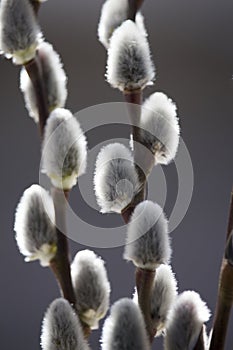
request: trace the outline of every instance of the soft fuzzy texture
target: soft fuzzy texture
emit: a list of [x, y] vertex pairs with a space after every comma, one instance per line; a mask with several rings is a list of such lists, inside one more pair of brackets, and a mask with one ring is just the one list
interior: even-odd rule
[[35, 55], [36, 49], [40, 35], [40, 31], [31, 5], [28, 0], [2, 0], [0, 7], [0, 49], [8, 56], [13, 58], [14, 63], [19, 64], [23, 64], [27, 62], [32, 59]]
[[138, 267], [145, 269], [154, 270], [161, 264], [168, 263], [170, 260], [171, 253], [170, 242], [168, 234], [168, 224], [161, 207], [157, 204], [150, 201], [144, 201], [137, 205], [132, 215], [127, 228], [127, 233], [126, 244], [124, 254], [124, 258], [133, 262]]
[[210, 312], [205, 303], [201, 299], [198, 293], [191, 291], [187, 291], [179, 295], [175, 303], [168, 316], [168, 321], [166, 330], [165, 345], [165, 350], [192, 350], [196, 344], [204, 323], [208, 321], [210, 316]]
[[56, 253], [56, 233], [54, 224], [55, 218], [54, 208], [52, 199], [48, 193], [43, 188], [38, 185], [33, 185], [25, 190], [21, 198], [16, 210], [14, 229], [16, 233], [16, 239], [20, 252], [26, 257], [25, 261], [30, 261], [39, 259], [42, 266], [47, 266]]
[[164, 93], [156, 92], [149, 97], [144, 103], [142, 108], [142, 112], [140, 125], [141, 129], [141, 142], [148, 148], [149, 148], [154, 155], [155, 159], [155, 163], [166, 164], [173, 160], [176, 154], [178, 148], [179, 140], [179, 134], [180, 130], [176, 110], [177, 110], [176, 106], [171, 99], [167, 97]]
[[69, 189], [75, 185], [77, 181], [77, 177], [83, 174], [86, 168], [87, 148], [86, 138], [76, 118], [72, 115], [70, 111], [62, 108], [57, 108], [50, 114], [46, 125], [43, 145], [42, 166], [43, 170], [50, 178], [54, 186], [58, 188]]
[[109, 307], [110, 286], [103, 260], [92, 251], [88, 250], [78, 251], [71, 266], [71, 272], [74, 289], [77, 298], [76, 307], [80, 318], [93, 329], [98, 329], [98, 321], [105, 316]]
[[[128, 11], [128, 0], [107, 0], [102, 6], [100, 19], [98, 27], [98, 36], [99, 40], [103, 45], [108, 50], [110, 39], [115, 29], [121, 25], [127, 19]], [[144, 24], [144, 19], [140, 12], [137, 12], [135, 20], [136, 24], [140, 31], [146, 36], [147, 36], [146, 30]]]
[[62, 298], [60, 298], [53, 301], [49, 307], [44, 317], [42, 328], [41, 341], [41, 346], [43, 350], [88, 350], [89, 348], [84, 338], [80, 323], [77, 316], [68, 301]]
[[106, 77], [108, 81], [112, 86], [121, 90], [122, 91], [139, 89], [143, 89], [147, 85], [152, 83], [155, 75], [153, 64], [151, 60], [149, 45], [147, 39], [134, 22], [129, 19], [121, 24], [114, 32], [111, 38], [108, 52], [107, 69]]
[[[37, 54], [41, 64], [42, 73], [45, 90], [45, 94], [47, 99], [48, 106], [50, 111], [58, 107], [64, 107], [66, 101], [67, 95], [67, 78], [65, 73], [59, 56], [53, 48], [52, 45], [46, 42], [41, 42], [38, 46]], [[39, 115], [36, 96], [30, 79], [24, 67], [21, 71], [20, 80], [20, 88], [24, 95], [25, 103], [30, 116], [37, 122], [39, 121]]]
[[162, 264], [157, 268], [156, 272], [152, 294], [151, 303], [151, 313], [154, 324], [157, 329], [156, 336], [160, 335], [165, 328], [167, 320], [168, 313], [174, 303], [176, 299], [177, 293], [177, 282], [170, 266]]
[[100, 151], [97, 158], [94, 179], [94, 187], [97, 201], [103, 213], [110, 212], [115, 212], [119, 213], [130, 203], [134, 196], [139, 190], [140, 187], [132, 156], [130, 152], [123, 144], [118, 143], [114, 143], [103, 147]]
[[143, 317], [139, 308], [132, 300], [125, 298], [116, 302], [112, 307], [110, 316], [106, 320], [104, 324], [102, 336], [102, 350], [148, 350], [150, 349], [144, 323]]

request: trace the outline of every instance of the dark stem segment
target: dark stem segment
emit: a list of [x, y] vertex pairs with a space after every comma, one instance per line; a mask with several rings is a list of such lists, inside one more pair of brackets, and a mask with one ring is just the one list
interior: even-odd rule
[[137, 204], [138, 204], [144, 200], [146, 196], [146, 184], [142, 184], [142, 188], [141, 189], [138, 193], [133, 199], [131, 203], [125, 208], [122, 210], [121, 214], [124, 221], [127, 225], [129, 223], [131, 216]]
[[206, 349], [205, 345], [204, 334], [204, 326], [205, 328], [204, 324], [203, 326], [198, 339], [196, 345], [193, 350], [204, 350]]
[[56, 226], [57, 238], [57, 252], [55, 257], [50, 263], [51, 270], [53, 271], [56, 277], [63, 296], [66, 299], [73, 305], [75, 304], [75, 296], [72, 284], [71, 277], [69, 256], [68, 249], [68, 243], [66, 235], [64, 234], [66, 231], [66, 198], [68, 195], [68, 193], [65, 194], [62, 190], [56, 188], [52, 188], [52, 194], [54, 203], [55, 211]]
[[[219, 279], [219, 284], [217, 301], [214, 320], [213, 331], [210, 346], [210, 350], [223, 350], [224, 348], [231, 309], [233, 301], [233, 266], [223, 257]], [[231, 199], [229, 216], [227, 232], [226, 239], [227, 243], [233, 228], [233, 192], [231, 192]]]
[[229, 320], [233, 298], [233, 267], [225, 260], [223, 260], [220, 276], [218, 296], [214, 322], [212, 337], [211, 339], [210, 350], [224, 350], [224, 348]]
[[153, 321], [151, 317], [151, 297], [153, 285], [154, 285], [155, 271], [140, 269], [142, 268], [137, 268], [136, 271], [136, 285], [138, 296], [138, 303], [141, 309], [145, 322], [147, 332], [150, 342], [152, 343], [156, 334], [156, 329], [153, 323]]
[[32, 6], [35, 14], [37, 16], [41, 5], [40, 1], [36, 0], [30, 0]]
[[226, 241], [228, 241], [228, 239], [233, 229], [233, 190], [232, 188], [231, 197], [230, 204], [229, 217], [227, 230], [227, 234]]
[[38, 57], [36, 54], [35, 58], [25, 64], [24, 66], [31, 80], [34, 90], [36, 96], [37, 104], [39, 115], [39, 121], [41, 137], [43, 137], [44, 128], [46, 123], [46, 121], [49, 115], [47, 100], [45, 92], [44, 83], [42, 75], [42, 71], [40, 62]]
[[133, 21], [135, 21], [136, 14], [138, 10], [139, 10], [142, 5], [144, 1], [145, 0], [128, 0], [128, 6], [129, 4], [128, 10], [128, 14], [127, 18]]

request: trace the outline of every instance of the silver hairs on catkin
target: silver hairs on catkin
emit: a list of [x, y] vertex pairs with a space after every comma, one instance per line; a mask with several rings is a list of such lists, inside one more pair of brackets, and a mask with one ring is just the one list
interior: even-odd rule
[[14, 229], [16, 233], [16, 239], [20, 252], [26, 257], [25, 261], [30, 261], [39, 259], [42, 266], [47, 266], [55, 255], [56, 251], [56, 240], [57, 242], [56, 232], [54, 224], [55, 218], [54, 208], [52, 199], [48, 193], [39, 185], [33, 185], [25, 190], [16, 209]]
[[97, 201], [103, 213], [110, 212], [115, 212], [120, 213], [131, 201], [140, 188], [138, 177], [135, 168], [133, 158], [129, 150], [122, 144], [118, 143], [114, 143], [103, 147], [100, 151], [97, 158], [94, 179], [94, 187]]
[[171, 252], [170, 241], [168, 234], [168, 224], [161, 207], [157, 204], [150, 201], [144, 201], [137, 205], [132, 215], [127, 228], [127, 233], [126, 244], [124, 254], [124, 258], [133, 262], [138, 267], [145, 269], [153, 270], [157, 268], [160, 264], [167, 263], [170, 261]]
[[110, 288], [110, 284], [108, 280], [107, 273], [104, 265], [104, 261], [92, 251], [88, 250], [84, 250], [77, 253], [71, 265], [71, 272], [73, 285], [76, 296], [77, 294], [76, 308], [80, 317], [84, 323], [88, 324], [93, 329], [98, 328], [98, 321], [105, 316], [109, 307]]

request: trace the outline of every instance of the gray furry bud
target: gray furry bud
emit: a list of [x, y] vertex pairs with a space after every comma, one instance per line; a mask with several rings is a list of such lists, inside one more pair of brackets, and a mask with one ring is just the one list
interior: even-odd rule
[[[106, 49], [109, 47], [109, 41], [115, 29], [121, 25], [127, 19], [128, 13], [128, 0], [106, 0], [102, 7], [100, 19], [98, 27], [98, 33], [99, 41], [104, 45]], [[144, 26], [144, 22], [143, 17], [140, 12], [137, 12], [135, 20], [136, 24], [140, 31], [146, 36], [147, 34]]]
[[[67, 82], [67, 78], [65, 73], [59, 56], [53, 48], [52, 45], [46, 42], [43, 42], [38, 45], [37, 54], [41, 64], [42, 75], [48, 107], [50, 111], [58, 107], [64, 107], [66, 101], [67, 95], [67, 90], [66, 86]], [[24, 67], [21, 71], [20, 80], [20, 88], [24, 95], [25, 102], [30, 116], [37, 122], [39, 121], [39, 115], [36, 96], [30, 79]]]
[[115, 212], [119, 213], [128, 205], [139, 190], [140, 187], [132, 156], [130, 152], [123, 144], [118, 143], [114, 143], [103, 147], [98, 155], [96, 162], [96, 166], [94, 180], [94, 187], [97, 201], [103, 213], [110, 212]]
[[154, 325], [157, 330], [156, 335], [159, 336], [164, 329], [166, 325], [168, 313], [173, 305], [176, 299], [177, 293], [177, 282], [170, 266], [162, 264], [157, 268], [152, 292], [151, 301], [151, 315]]
[[168, 224], [161, 207], [157, 204], [150, 201], [144, 201], [137, 205], [132, 215], [127, 228], [127, 233], [126, 244], [124, 254], [124, 258], [133, 262], [135, 266], [139, 267], [143, 269], [154, 270], [161, 264], [168, 263], [170, 259], [171, 253], [170, 241], [168, 234]]
[[55, 217], [54, 208], [52, 199], [44, 189], [38, 185], [33, 185], [24, 191], [16, 210], [14, 229], [16, 233], [16, 239], [20, 252], [26, 257], [25, 261], [30, 261], [39, 259], [42, 266], [47, 266], [56, 253], [56, 233], [54, 225]]
[[54, 186], [58, 188], [69, 189], [73, 187], [77, 181], [77, 177], [85, 173], [87, 152], [86, 145], [86, 138], [76, 118], [72, 115], [70, 111], [62, 108], [57, 108], [50, 114], [46, 125], [43, 145], [42, 166], [43, 170], [50, 178]]
[[108, 52], [107, 71], [106, 76], [109, 83], [114, 87], [122, 91], [142, 89], [147, 85], [152, 83], [155, 75], [153, 66], [150, 55], [149, 45], [146, 36], [140, 30], [136, 24], [132, 20], [127, 20], [120, 25], [114, 32], [111, 38]]
[[208, 321], [210, 316], [210, 312], [205, 303], [201, 299], [198, 293], [191, 291], [187, 291], [179, 295], [175, 303], [168, 316], [168, 321], [166, 330], [165, 345], [165, 350], [173, 350], [194, 349], [198, 339], [204, 323]]
[[110, 316], [106, 320], [104, 324], [102, 336], [102, 350], [148, 350], [150, 349], [144, 323], [143, 317], [139, 308], [132, 300], [125, 298], [116, 302], [112, 307]]
[[39, 28], [31, 5], [28, 0], [2, 0], [0, 7], [0, 48], [7, 56], [12, 57], [15, 64], [23, 64], [31, 60], [35, 55], [38, 42], [40, 35]]
[[88, 250], [84, 250], [77, 253], [71, 266], [71, 272], [74, 289], [76, 296], [76, 307], [79, 316], [82, 321], [87, 324], [93, 329], [98, 329], [98, 321], [105, 316], [109, 307], [110, 285], [104, 265], [104, 261], [92, 251]]
[[44, 317], [42, 328], [41, 339], [41, 346], [43, 350], [88, 350], [89, 348], [84, 338], [84, 337], [79, 320], [72, 307], [67, 300], [60, 298], [53, 301], [49, 307]]
[[156, 163], [164, 164], [168, 164], [175, 156], [178, 148], [179, 140], [179, 134], [180, 130], [176, 110], [176, 105], [164, 94], [160, 92], [156, 92], [149, 97], [143, 104], [140, 126], [141, 128], [141, 142], [148, 148], [149, 148], [154, 155]]

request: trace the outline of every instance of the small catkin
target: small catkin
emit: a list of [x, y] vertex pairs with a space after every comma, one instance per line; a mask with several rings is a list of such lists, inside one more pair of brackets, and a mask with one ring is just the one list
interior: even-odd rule
[[70, 111], [62, 108], [57, 108], [50, 114], [46, 125], [43, 145], [42, 166], [43, 171], [49, 176], [54, 186], [58, 188], [69, 189], [75, 185], [78, 177], [84, 173], [86, 168], [87, 148], [87, 144], [85, 136], [77, 120]]
[[106, 74], [107, 80], [114, 88], [117, 88], [122, 91], [130, 91], [139, 89], [143, 89], [147, 85], [151, 84], [155, 76], [154, 67], [151, 58], [149, 46], [146, 36], [138, 27], [135, 22], [128, 20], [120, 25], [114, 32], [111, 38], [108, 51], [107, 70]]
[[[128, 13], [128, 0], [106, 0], [102, 7], [100, 19], [98, 27], [98, 36], [99, 40], [103, 45], [108, 50], [110, 39], [115, 29], [121, 25], [127, 19]], [[144, 24], [144, 19], [141, 13], [139, 11], [136, 15], [135, 22], [140, 31], [146, 36], [147, 36], [146, 30]]]
[[167, 164], [175, 158], [179, 143], [179, 136], [180, 130], [176, 110], [176, 106], [171, 99], [168, 98], [164, 93], [156, 92], [149, 97], [143, 104], [140, 125], [141, 129], [140, 138], [141, 143], [147, 147], [154, 155], [155, 163], [163, 164]]
[[16, 239], [20, 252], [26, 257], [25, 261], [30, 261], [39, 259], [42, 266], [48, 266], [51, 260], [55, 256], [56, 250], [56, 240], [57, 242], [56, 232], [54, 224], [55, 218], [54, 208], [52, 199], [48, 193], [39, 185], [33, 185], [25, 190], [16, 209], [14, 229], [16, 234]]
[[125, 298], [116, 302], [112, 307], [110, 316], [106, 320], [104, 324], [102, 336], [102, 350], [149, 350], [150, 348], [145, 328], [143, 317], [139, 308], [132, 300]]
[[24, 64], [34, 58], [36, 51], [37, 46], [40, 40], [41, 36], [40, 30], [36, 20], [34, 12], [30, 3], [28, 0], [2, 0], [0, 7], [0, 48], [3, 53], [9, 58], [13, 57], [13, 62], [16, 64]]
[[105, 316], [109, 307], [110, 286], [103, 260], [92, 251], [88, 250], [84, 250], [77, 253], [72, 263], [71, 268], [72, 281], [73, 283], [75, 293], [77, 296], [76, 306], [80, 319], [87, 324], [93, 329], [98, 329], [98, 321]]
[[123, 144], [118, 143], [114, 143], [103, 147], [100, 151], [97, 158], [94, 179], [94, 187], [97, 201], [103, 213], [110, 212], [115, 212], [119, 213], [128, 205], [139, 190], [140, 187], [138, 178], [131, 153]]
[[80, 323], [77, 316], [68, 301], [62, 298], [60, 298], [53, 301], [49, 307], [44, 317], [42, 326], [41, 341], [41, 346], [43, 350], [88, 350], [89, 348], [84, 338]]
[[[67, 95], [67, 78], [65, 73], [59, 56], [53, 48], [52, 45], [46, 42], [43, 42], [38, 45], [37, 54], [39, 61], [40, 59], [43, 80], [48, 107], [50, 112], [54, 109], [58, 107], [64, 107], [66, 101]], [[39, 121], [39, 114], [36, 97], [33, 86], [25, 68], [22, 68], [20, 76], [20, 88], [23, 93], [27, 110], [28, 110], [30, 116], [37, 122]]]
[[137, 205], [131, 217], [131, 219], [128, 225], [127, 230], [126, 244], [124, 254], [125, 259], [133, 262], [138, 267], [145, 269], [154, 270], [161, 264], [167, 263], [170, 261], [171, 251], [170, 242], [168, 234], [168, 224], [161, 207], [157, 204], [150, 201], [144, 201]]
[[166, 336], [164, 342], [165, 350], [175, 350], [192, 349], [195, 347], [204, 323], [208, 321], [210, 316], [210, 312], [208, 308], [205, 303], [201, 299], [198, 293], [191, 291], [185, 291], [177, 297], [177, 299], [169, 313], [167, 325], [166, 330]]

